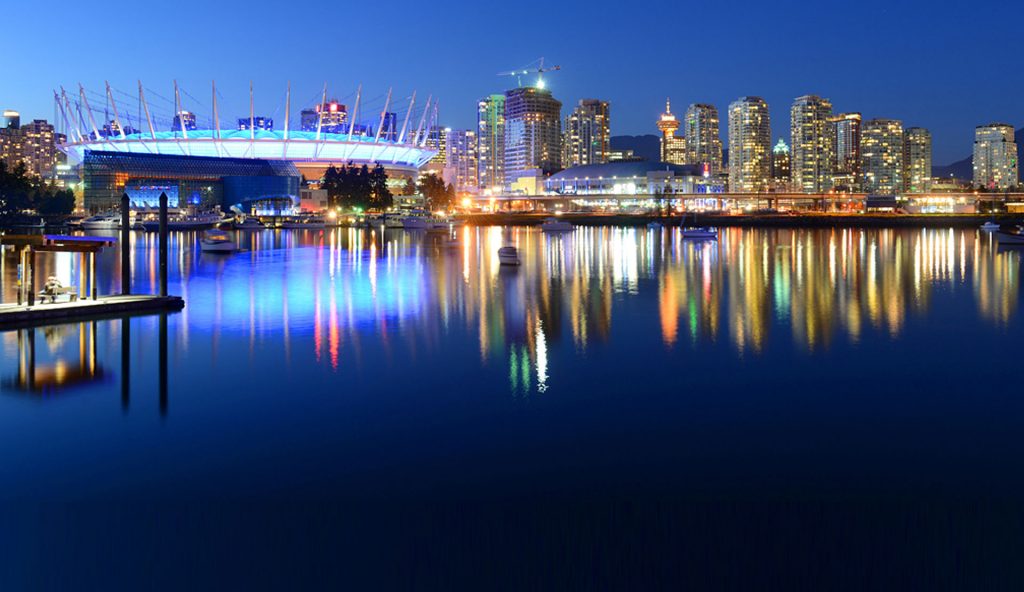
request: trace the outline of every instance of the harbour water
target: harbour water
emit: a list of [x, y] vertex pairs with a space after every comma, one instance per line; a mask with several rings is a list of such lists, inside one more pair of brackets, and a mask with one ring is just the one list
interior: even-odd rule
[[[67, 502], [248, 500], [300, 502], [350, 500], [526, 503], [530, 500], [619, 500], [817, 503], [1012, 503], [1024, 493], [1019, 461], [1024, 455], [1024, 401], [1018, 389], [1021, 251], [999, 249], [990, 235], [967, 229], [834, 230], [724, 229], [718, 242], [683, 242], [676, 229], [578, 228], [573, 233], [545, 234], [530, 228], [469, 227], [457, 230], [457, 247], [425, 234], [344, 229], [239, 233], [240, 254], [199, 254], [196, 234], [171, 235], [171, 291], [187, 301], [183, 313], [48, 327], [0, 334], [0, 499]], [[156, 292], [155, 235], [133, 235], [133, 291]], [[115, 248], [99, 256], [100, 293], [119, 292], [119, 257]], [[38, 275], [76, 281], [76, 258], [40, 258]], [[517, 244], [523, 265], [499, 267], [497, 248]], [[4, 301], [13, 299], [16, 271], [9, 253], [2, 275]]]

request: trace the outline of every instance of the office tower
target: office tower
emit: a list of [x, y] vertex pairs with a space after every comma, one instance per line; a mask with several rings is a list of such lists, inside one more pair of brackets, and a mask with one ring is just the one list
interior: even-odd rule
[[348, 133], [347, 106], [333, 99], [310, 109], [303, 109], [300, 114], [300, 127], [301, 131], [316, 132], [319, 124], [320, 133]]
[[688, 108], [684, 120], [686, 164], [700, 165], [705, 176], [716, 176], [722, 169], [722, 145], [719, 130], [719, 116], [715, 106], [707, 104], [691, 104]]
[[253, 118], [247, 117], [238, 118], [237, 120], [238, 130], [248, 131], [251, 127], [256, 130], [260, 130], [273, 131], [273, 119], [263, 116], [254, 116]]
[[831, 119], [833, 139], [835, 150], [835, 160], [833, 164], [833, 181], [832, 186], [837, 189], [849, 191], [856, 191], [860, 185], [860, 145], [861, 139], [862, 117], [860, 113], [844, 113], [836, 116]]
[[730, 104], [728, 112], [729, 171], [729, 190], [733, 192], [761, 192], [769, 190], [771, 175], [771, 134], [768, 105], [761, 97], [746, 96], [739, 99]]
[[555, 172], [561, 168], [561, 102], [553, 98], [549, 90], [536, 87], [519, 87], [505, 92], [504, 118], [505, 128], [505, 183], [512, 183], [520, 177], [532, 173], [538, 169], [545, 173]]
[[973, 183], [975, 187], [1002, 190], [1007, 190], [1018, 185], [1018, 156], [1013, 127], [1009, 124], [992, 123], [976, 127], [973, 157]]
[[789, 191], [791, 179], [791, 156], [789, 146], [780, 138], [772, 151], [772, 186], [777, 191]]
[[791, 159], [792, 191], [807, 193], [820, 193], [831, 189], [834, 158], [834, 143], [831, 123], [832, 107], [830, 100], [813, 95], [806, 95], [796, 98], [791, 109]]
[[187, 111], [180, 111], [174, 115], [171, 131], [192, 131], [197, 129], [196, 118], [194, 113]]
[[930, 191], [932, 173], [932, 144], [930, 132], [926, 128], [914, 127], [905, 130], [903, 147], [904, 157], [904, 191], [911, 193], [918, 193]]
[[505, 119], [504, 115], [505, 103], [505, 95], [495, 94], [481, 99], [478, 103], [477, 136], [478, 146], [477, 154], [478, 162], [478, 181], [481, 189], [500, 189], [504, 184], [505, 179], [504, 172]]
[[903, 191], [903, 130], [901, 121], [888, 119], [872, 119], [863, 123], [861, 134], [861, 187], [867, 194], [886, 195], [895, 195]]
[[573, 111], [565, 119], [562, 164], [566, 168], [578, 165], [607, 163], [610, 150], [610, 114], [608, 102], [595, 99], [581, 99]]
[[457, 192], [476, 192], [479, 186], [478, 174], [477, 133], [473, 130], [451, 130], [447, 135], [447, 169], [451, 171], [450, 180]]
[[661, 133], [660, 144], [660, 161], [675, 164], [684, 164], [687, 158], [685, 137], [678, 136], [674, 135], [680, 126], [680, 124], [675, 116], [671, 111], [670, 100], [666, 98], [666, 111], [658, 118], [657, 127]]
[[16, 129], [20, 127], [20, 116], [19, 112], [11, 110], [4, 110], [0, 118], [0, 129]]

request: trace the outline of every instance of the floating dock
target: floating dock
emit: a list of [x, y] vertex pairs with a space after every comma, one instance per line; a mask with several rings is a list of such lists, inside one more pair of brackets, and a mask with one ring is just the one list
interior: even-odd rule
[[176, 296], [126, 295], [100, 297], [94, 300], [81, 300], [70, 302], [38, 304], [32, 305], [0, 304], [0, 331], [10, 330], [44, 325], [68, 323], [145, 314], [181, 311], [185, 305], [183, 299]]

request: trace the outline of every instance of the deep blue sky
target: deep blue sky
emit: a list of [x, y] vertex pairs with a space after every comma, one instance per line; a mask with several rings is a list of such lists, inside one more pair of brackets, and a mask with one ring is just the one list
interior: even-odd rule
[[6, 7], [0, 46], [5, 65], [0, 80], [0, 108], [15, 108], [26, 117], [52, 118], [51, 88], [63, 84], [70, 89], [79, 81], [101, 93], [105, 78], [116, 88], [135, 93], [136, 79], [169, 98], [174, 77], [196, 100], [208, 102], [212, 78], [225, 98], [221, 117], [248, 113], [248, 80], [255, 80], [258, 111], [282, 114], [285, 81], [293, 83], [293, 112], [317, 95], [325, 79], [343, 97], [361, 81], [369, 96], [380, 98], [392, 84], [398, 97], [415, 90], [440, 96], [441, 123], [461, 128], [475, 124], [475, 100], [515, 83], [494, 74], [524, 65], [542, 56], [564, 68], [547, 80], [554, 93], [567, 106], [586, 96], [611, 101], [613, 134], [656, 133], [654, 122], [668, 94], [680, 111], [690, 102], [714, 102], [723, 114], [728, 103], [741, 95], [760, 95], [769, 102], [775, 136], [788, 139], [788, 110], [793, 98], [810, 92], [831, 98], [837, 111], [861, 111], [867, 117], [892, 117], [933, 130], [935, 164], [942, 164], [970, 154], [974, 125], [999, 119], [1019, 127], [1024, 121], [1024, 74], [1021, 70], [1019, 23], [1024, 11], [1017, 3], [988, 0], [948, 3], [868, 0], [854, 3], [807, 1], [702, 3], [637, 0], [626, 3], [528, 1], [491, 4], [476, 2], [294, 3], [183, 0], [169, 4], [116, 0], [97, 4], [60, 0], [46, 4], [16, 2]]

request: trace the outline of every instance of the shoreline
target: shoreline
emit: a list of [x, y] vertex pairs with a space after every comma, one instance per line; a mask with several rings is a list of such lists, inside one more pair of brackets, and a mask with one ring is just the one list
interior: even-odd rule
[[[723, 215], [719, 214], [698, 215], [696, 225], [722, 227], [772, 227], [811, 228], [856, 227], [873, 228], [920, 228], [977, 227], [991, 219], [1004, 225], [1024, 224], [1024, 214], [1004, 214], [997, 214], [802, 214], [798, 215], [768, 214]], [[667, 226], [679, 226], [681, 216], [626, 215], [622, 214], [562, 214], [557, 218], [582, 226], [643, 226], [655, 220]], [[531, 226], [540, 224], [552, 214], [528, 214], [476, 214], [465, 217], [467, 224], [477, 226]]]

